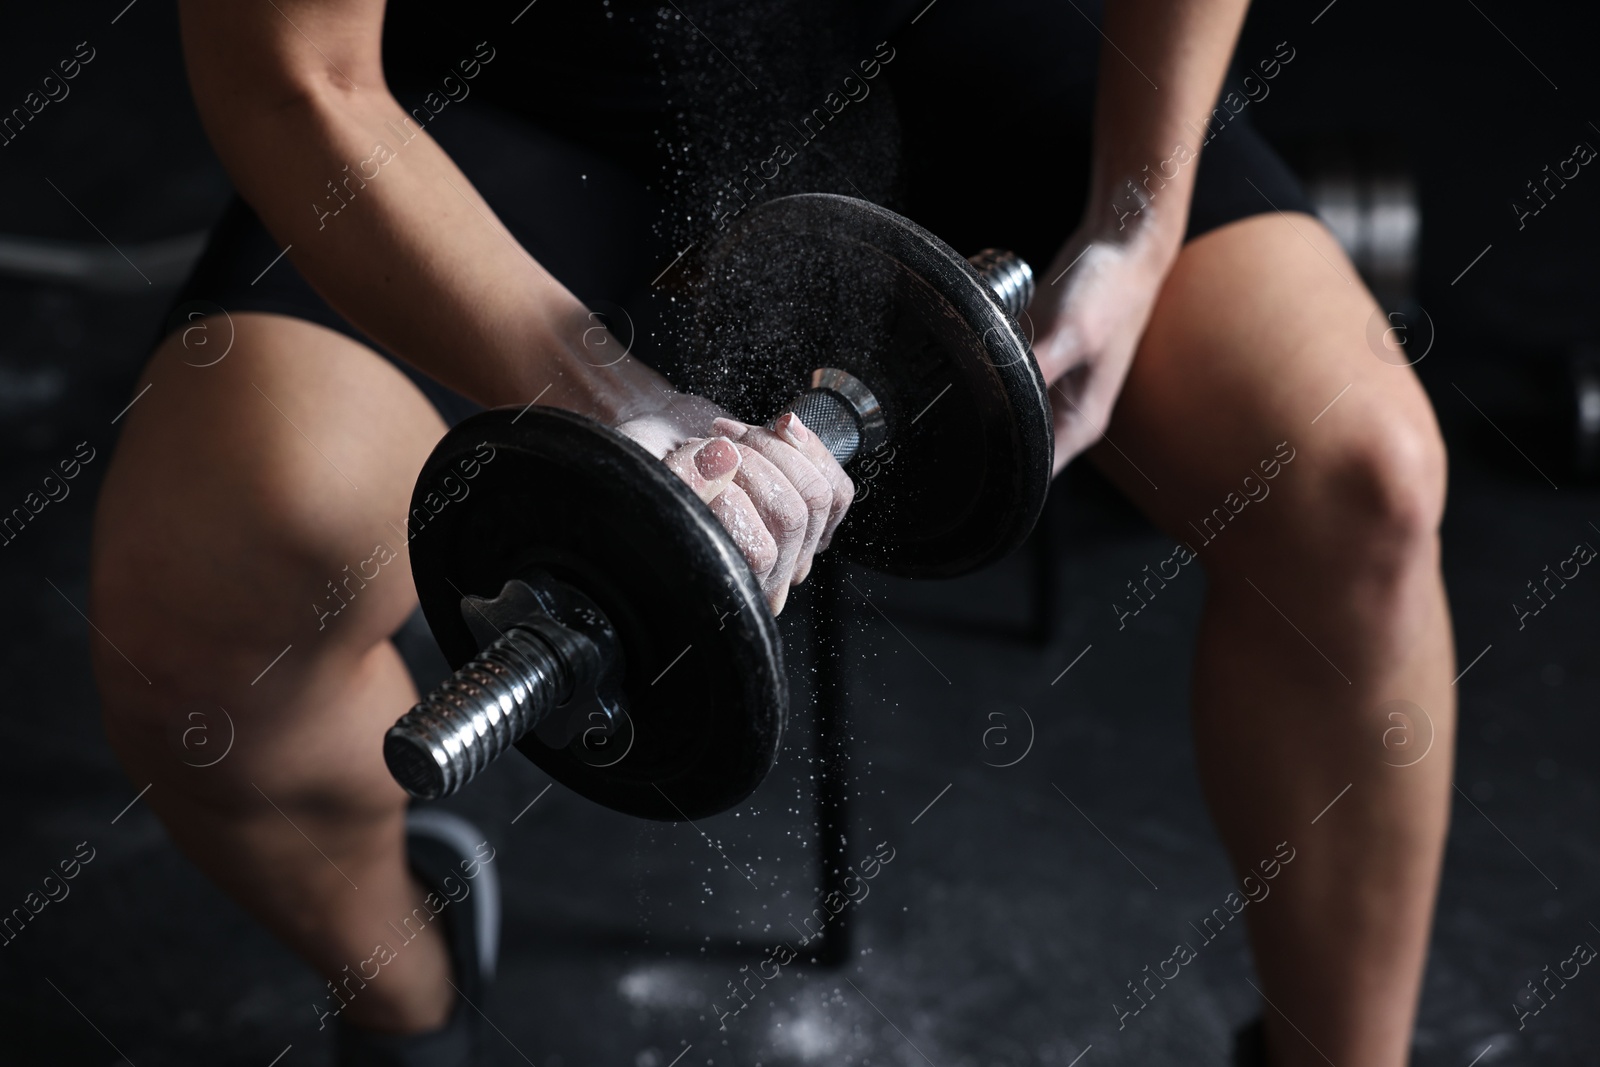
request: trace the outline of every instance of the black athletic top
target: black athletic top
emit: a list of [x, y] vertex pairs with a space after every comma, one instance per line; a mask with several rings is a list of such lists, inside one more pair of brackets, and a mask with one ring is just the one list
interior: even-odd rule
[[[758, 196], [820, 190], [862, 196], [907, 214], [959, 249], [1010, 247], [1036, 265], [1047, 263], [1081, 217], [1089, 162], [1089, 125], [1099, 41], [1096, 0], [775, 0], [460, 0], [444, 6], [420, 0], [390, 0], [383, 34], [386, 77], [398, 100], [456, 161], [522, 244], [591, 307], [607, 301], [631, 307], [643, 331], [646, 313], [632, 301], [685, 246], [713, 239], [717, 214], [741, 203], [738, 187], [751, 173], [778, 174]], [[260, 310], [302, 317], [379, 348], [321, 299], [241, 200], [222, 219], [166, 325], [178, 329], [196, 312]], [[1244, 117], [1232, 121], [1204, 148], [1190, 213], [1189, 236], [1268, 210], [1310, 210], [1296, 180]], [[453, 422], [471, 407], [397, 360]]]
[[[537, 122], [543, 129], [602, 151], [638, 172], [693, 144], [696, 156], [724, 141], [729, 147], [746, 140], [754, 151], [814, 107], [914, 13], [914, 0], [467, 0], [441, 6], [428, 0], [390, 0], [384, 31], [384, 62], [390, 85], [408, 110], [424, 104], [431, 92], [435, 106], [448, 94], [475, 94]], [[462, 74], [476, 64], [478, 77], [467, 83]]]

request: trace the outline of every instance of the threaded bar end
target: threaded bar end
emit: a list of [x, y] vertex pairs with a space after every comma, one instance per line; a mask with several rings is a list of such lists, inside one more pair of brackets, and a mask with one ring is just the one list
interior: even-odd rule
[[431, 800], [453, 794], [524, 736], [551, 710], [566, 700], [573, 688], [573, 677], [565, 662], [542, 636], [521, 627], [512, 627], [417, 704], [386, 733], [383, 756], [393, 777], [413, 796]]
[[1013, 318], [1018, 318], [1031, 301], [1035, 288], [1034, 276], [1029, 264], [1013, 252], [991, 248], [983, 250], [969, 258], [969, 262], [988, 283], [1001, 304]]

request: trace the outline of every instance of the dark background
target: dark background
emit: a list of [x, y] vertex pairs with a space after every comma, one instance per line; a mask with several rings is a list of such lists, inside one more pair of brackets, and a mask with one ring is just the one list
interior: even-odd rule
[[[498, 848], [509, 909], [502, 982], [489, 1011], [504, 1038], [497, 1063], [665, 1067], [689, 1045], [684, 1064], [1020, 1064], [1119, 1063], [1225, 1063], [1230, 1032], [1256, 1010], [1242, 933], [1232, 930], [1120, 1034], [1110, 1003], [1232, 887], [1195, 783], [1185, 711], [1187, 664], [1203, 579], [1178, 584], [1120, 634], [1104, 610], [1127, 574], [1167, 553], [1166, 543], [1092, 480], [1073, 472], [1056, 491], [1042, 543], [1055, 561], [1045, 643], [1019, 639], [1040, 552], [953, 585], [917, 587], [856, 572], [837, 617], [845, 638], [820, 658], [799, 631], [804, 612], [787, 613], [798, 713], [782, 763], [750, 806], [699, 827], [640, 825], [554, 789], [511, 825], [548, 780], [524, 760], [507, 758], [453, 806], [477, 819]], [[1263, 0], [1250, 18], [1239, 57], [1266, 56], [1284, 39], [1298, 52], [1250, 118], [1307, 171], [1335, 148], [1379, 144], [1414, 173], [1424, 216], [1415, 294], [1437, 334], [1419, 370], [1437, 406], [1453, 456], [1445, 558], [1462, 666], [1487, 649], [1460, 682], [1459, 789], [1417, 1040], [1419, 1064], [1588, 1064], [1600, 1060], [1600, 977], [1586, 971], [1519, 1033], [1511, 997], [1581, 940], [1600, 942], [1596, 841], [1600, 591], [1583, 578], [1520, 632], [1510, 606], [1528, 580], [1600, 531], [1596, 486], [1575, 468], [1568, 358], [1597, 338], [1594, 261], [1600, 182], [1587, 168], [1519, 232], [1510, 201], [1582, 139], [1598, 145], [1591, 32], [1580, 7], [1470, 0], [1427, 6]], [[186, 94], [171, 4], [120, 1], [13, 9], [0, 32], [0, 108], [9, 109], [86, 38], [99, 55], [0, 157], [0, 251], [104, 257], [110, 240], [148, 276], [112, 261], [88, 285], [0, 267], [0, 500], [18, 501], [80, 440], [102, 456], [3, 553], [5, 699], [0, 714], [0, 911], [9, 911], [83, 840], [97, 851], [71, 890], [0, 950], [0, 1063], [326, 1064], [312, 1009], [321, 985], [182, 860], [120, 771], [102, 737], [86, 653], [85, 566], [92, 499], [123, 408], [191, 250], [228, 195]], [[850, 965], [785, 975], [763, 1003], [719, 1034], [708, 1006], [812, 898], [808, 699], [819, 677], [849, 694], [856, 825], [848, 857], [887, 839], [898, 851], [858, 910]], [[1036, 746], [1013, 768], [982, 741], [1002, 721], [1023, 738], [1023, 708], [1038, 729]], [[420, 673], [438, 669], [424, 634], [408, 643]], [[723, 855], [758, 873], [753, 890]]]

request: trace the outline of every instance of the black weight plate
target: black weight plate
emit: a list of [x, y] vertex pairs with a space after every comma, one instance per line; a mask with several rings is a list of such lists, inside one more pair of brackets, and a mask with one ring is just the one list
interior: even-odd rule
[[819, 365], [843, 368], [866, 382], [886, 411], [890, 441], [875, 455], [859, 455], [849, 466], [859, 494], [832, 545], [843, 557], [886, 572], [911, 577], [951, 577], [980, 568], [1016, 549], [1035, 525], [1048, 490], [1053, 452], [1052, 418], [1044, 381], [1017, 324], [998, 304], [987, 284], [961, 255], [914, 222], [869, 202], [830, 194], [801, 194], [768, 201], [748, 211], [705, 258], [697, 326], [698, 357], [686, 371], [688, 385], [750, 421], [762, 421], [783, 407]]
[[777, 628], [752, 574], [730, 536], [682, 481], [632, 441], [584, 417], [554, 408], [497, 409], [472, 416], [447, 433], [429, 457], [414, 488], [409, 534], [412, 571], [426, 619], [451, 665], [458, 668], [479, 651], [459, 607], [465, 595], [496, 596], [507, 579], [540, 569], [584, 592], [607, 614], [622, 643], [629, 724], [603, 744], [598, 734], [558, 751], [527, 735], [517, 747], [552, 777], [592, 800], [629, 815], [662, 820], [694, 819], [726, 810], [749, 796], [774, 764], [786, 714], [787, 691]]

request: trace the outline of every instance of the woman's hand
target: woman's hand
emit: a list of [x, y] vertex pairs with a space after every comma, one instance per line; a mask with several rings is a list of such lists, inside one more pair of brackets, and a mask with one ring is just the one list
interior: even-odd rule
[[1178, 251], [1178, 242], [1149, 228], [1131, 226], [1120, 232], [1105, 226], [1084, 227], [1077, 231], [1059, 253], [1029, 309], [1037, 331], [1032, 347], [1047, 383], [1054, 412], [1055, 444], [1054, 473], [1102, 436], [1161, 287]]
[[790, 586], [805, 580], [816, 553], [827, 547], [854, 494], [853, 483], [816, 436], [791, 413], [779, 418], [771, 431], [731, 419], [720, 407], [701, 397], [663, 390], [659, 406], [620, 421], [615, 427], [668, 465], [710, 508], [735, 541], [755, 575], [774, 614], [782, 611]]

